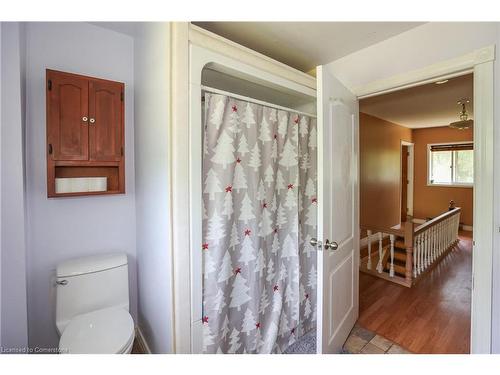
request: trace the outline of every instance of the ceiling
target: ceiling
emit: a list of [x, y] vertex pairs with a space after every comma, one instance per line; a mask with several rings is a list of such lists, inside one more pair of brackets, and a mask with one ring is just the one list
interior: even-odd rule
[[422, 22], [191, 22], [194, 24], [277, 60], [302, 71], [307, 72], [319, 65], [325, 64], [354, 52], [423, 24]]
[[125, 34], [133, 37], [136, 36], [136, 27], [138, 23], [134, 22], [88, 22], [91, 24], [111, 30], [115, 31], [119, 33]]
[[456, 102], [462, 98], [469, 98], [471, 102], [466, 107], [470, 119], [473, 119], [473, 109], [472, 105], [473, 91], [473, 74], [469, 74], [450, 79], [445, 83], [440, 85], [432, 83], [360, 100], [360, 112], [365, 113], [408, 128], [420, 128], [445, 126], [454, 121], [458, 121], [461, 108]]

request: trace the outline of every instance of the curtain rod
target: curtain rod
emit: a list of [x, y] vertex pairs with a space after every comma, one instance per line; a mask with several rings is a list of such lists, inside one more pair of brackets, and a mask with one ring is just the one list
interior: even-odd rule
[[236, 94], [226, 91], [207, 86], [201, 85], [201, 90], [213, 93], [218, 94], [229, 96], [236, 99], [243, 100], [257, 104], [263, 105], [269, 107], [287, 111], [307, 116], [313, 118], [317, 118], [317, 116], [313, 114], [301, 111], [298, 111], [294, 109], [281, 106], [253, 98], [240, 95]]

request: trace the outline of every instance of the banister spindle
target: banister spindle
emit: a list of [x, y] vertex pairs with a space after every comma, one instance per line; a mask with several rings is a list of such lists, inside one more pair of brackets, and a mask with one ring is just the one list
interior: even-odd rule
[[372, 263], [371, 262], [371, 240], [372, 232], [371, 230], [367, 230], [368, 248], [368, 252], [367, 269], [370, 270], [371, 270]]
[[405, 278], [408, 285], [412, 285], [412, 272], [414, 273], [415, 262], [414, 261], [414, 225], [412, 216], [407, 216], [407, 219], [405, 225], [404, 239], [406, 252]]
[[382, 255], [383, 248], [382, 243], [383, 237], [383, 233], [381, 232], [378, 233], [379, 237], [378, 239], [379, 245], [378, 254], [379, 256], [378, 263], [376, 268], [378, 272], [378, 273], [382, 273], [383, 269], [382, 263], [383, 253]]
[[419, 234], [417, 238], [417, 275], [419, 275], [420, 274], [422, 269], [421, 266], [421, 262], [422, 244], [422, 234]]
[[427, 230], [429, 229], [425, 230], [423, 234], [424, 238], [424, 242], [423, 259], [423, 267], [424, 271], [427, 267], [428, 265], [428, 251], [429, 235], [428, 237], [429, 231]]
[[390, 234], [390, 253], [391, 261], [389, 275], [390, 277], [394, 277], [394, 241], [395, 237], [394, 234]]

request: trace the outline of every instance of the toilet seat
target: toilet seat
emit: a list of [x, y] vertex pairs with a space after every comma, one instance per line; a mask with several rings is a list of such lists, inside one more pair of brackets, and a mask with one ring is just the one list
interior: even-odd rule
[[134, 321], [127, 310], [120, 308], [109, 308], [78, 315], [71, 320], [62, 333], [59, 344], [60, 353], [85, 354], [102, 354], [127, 353], [132, 346], [135, 335], [134, 330]]

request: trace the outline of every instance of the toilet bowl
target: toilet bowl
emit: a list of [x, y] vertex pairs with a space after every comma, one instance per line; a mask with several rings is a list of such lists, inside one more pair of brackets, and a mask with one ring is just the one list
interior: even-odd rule
[[68, 324], [62, 334], [60, 339], [59, 346], [60, 353], [73, 354], [128, 354], [131, 352], [135, 336], [133, 319], [126, 310], [119, 308], [107, 308], [76, 316]]
[[56, 327], [60, 336], [59, 347], [60, 353], [87, 354], [127, 354], [131, 352], [135, 335], [133, 319], [129, 313], [128, 270], [128, 262], [126, 254], [105, 254], [69, 260], [59, 264], [56, 270]]

